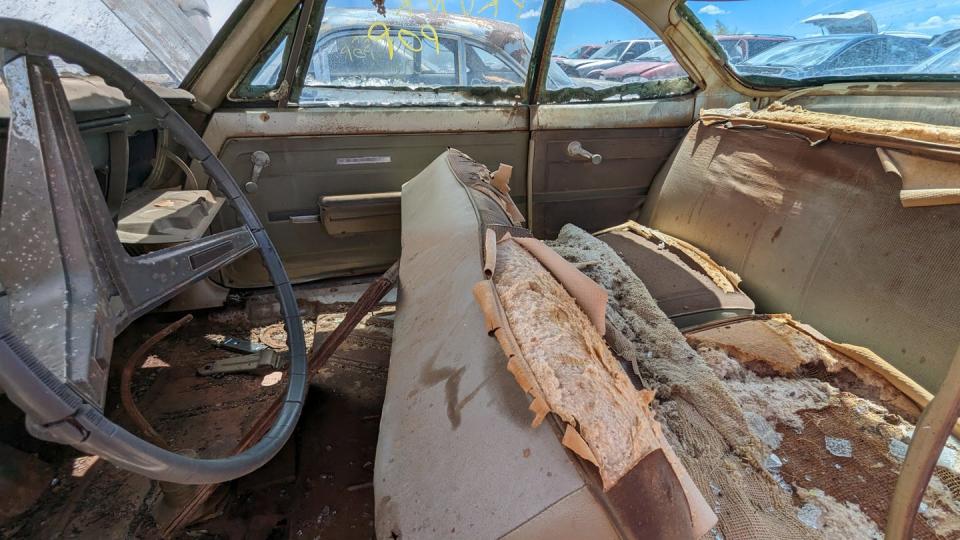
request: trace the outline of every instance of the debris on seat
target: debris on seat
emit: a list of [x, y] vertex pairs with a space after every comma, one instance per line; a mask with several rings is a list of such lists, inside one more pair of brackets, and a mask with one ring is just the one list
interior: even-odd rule
[[[925, 403], [917, 403], [877, 373], [840, 349], [828, 347], [829, 340], [805, 325], [800, 324], [787, 314], [764, 315], [708, 325], [686, 332], [687, 339], [695, 347], [720, 348], [760, 375], [794, 376], [802, 375], [828, 382], [841, 389], [875, 401], [910, 420], [915, 421]], [[901, 373], [898, 379], [907, 379]]]
[[[798, 516], [803, 523], [830, 538], [875, 538], [874, 532], [884, 529], [889, 504], [913, 429], [912, 423], [873, 400], [865, 399], [805, 374], [782, 375], [768, 371], [764, 376], [752, 371], [757, 364], [755, 352], [747, 359], [701, 343], [698, 350], [742, 408], [752, 430], [775, 454], [782, 464], [775, 471], [784, 488], [799, 501]], [[928, 487], [915, 529], [916, 538], [960, 537], [960, 478], [946, 460], [941, 460]], [[953, 439], [948, 445], [948, 453], [957, 451], [958, 443]]]

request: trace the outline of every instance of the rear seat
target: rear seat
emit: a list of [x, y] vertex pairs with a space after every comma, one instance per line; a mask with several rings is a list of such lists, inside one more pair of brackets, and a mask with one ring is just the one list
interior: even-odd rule
[[[736, 129], [695, 124], [655, 180], [637, 221], [654, 229], [691, 242], [744, 279], [744, 288], [762, 312], [791, 314], [796, 318], [812, 324], [831, 338], [867, 346], [928, 389], [936, 391], [960, 342], [960, 272], [956, 272], [960, 243], [960, 204], [905, 208], [901, 202], [903, 180], [886, 171], [875, 147], [826, 141], [814, 146], [797, 135], [776, 130]], [[645, 282], [653, 277], [641, 271]]]
[[598, 237], [613, 248], [643, 282], [662, 310], [679, 328], [683, 329], [726, 318], [748, 316], [754, 313], [754, 302], [738, 286], [739, 279], [712, 261], [707, 254], [693, 250], [671, 237], [631, 222], [599, 233]]
[[[852, 371], [839, 365], [859, 365], [846, 381], [831, 377], [831, 382], [840, 388], [882, 403], [911, 422], [915, 421], [920, 409], [932, 396], [928, 391], [869, 349], [860, 346], [837, 343], [810, 325], [797, 321], [789, 314], [756, 315], [754, 301], [739, 288], [740, 277], [714, 261], [709, 254], [690, 244], [632, 221], [595, 234], [617, 253], [643, 283], [660, 308], [694, 345], [704, 342], [702, 336], [724, 334], [725, 338], [708, 343], [739, 352], [741, 360], [757, 357], [756, 369], [762, 363], [794, 362], [793, 370], [775, 371], [779, 376], [800, 376], [804, 363], [830, 363], [832, 358], [840, 358], [839, 364], [818, 368], [822, 377], [837, 370]], [[808, 358], [797, 360], [802, 354], [796, 349], [797, 335], [804, 335]], [[897, 390], [884, 393], [876, 389], [881, 385], [891, 386]], [[777, 332], [769, 329], [779, 325], [782, 329]]]
[[[594, 467], [567, 440], [571, 428], [558, 421], [532, 429], [528, 407], [538, 415], [548, 414], [525, 396], [526, 383], [508, 368], [513, 357], [484, 331], [493, 329], [471, 296], [471, 288], [494, 274], [487, 272], [492, 238], [527, 236], [506, 193], [482, 166], [451, 149], [403, 187], [403, 238], [399, 304], [374, 474], [377, 533], [379, 539], [406, 535], [438, 537], [673, 538], [689, 536], [692, 529], [684, 499], [690, 492], [672, 473], [655, 478], [649, 472], [670, 471], [662, 451], [653, 452], [605, 492]], [[674, 325], [691, 330], [703, 342], [736, 348], [743, 333], [710, 332], [755, 320], [753, 301], [739, 289], [739, 277], [714, 261], [698, 248], [653, 229], [629, 222], [599, 235], [644, 283]], [[754, 521], [742, 510], [771, 502], [753, 490], [742, 471], [764, 460], [740, 461], [757, 448], [740, 447], [747, 427], [741, 412], [739, 424], [699, 422], [694, 430], [672, 431], [686, 453], [700, 453], [687, 467], [705, 459], [703, 441], [720, 447], [730, 461], [695, 475], [700, 491], [730, 524], [727, 504], [739, 505], [744, 530], [775, 530], [776, 521]], [[662, 405], [673, 402], [673, 415], [735, 419], [736, 402], [710, 398], [723, 390], [715, 376], [703, 386], [705, 367], [695, 374], [685, 368], [696, 356], [672, 325], [655, 322], [653, 332], [672, 331], [682, 346], [672, 350], [680, 354], [647, 353], [643, 361], [675, 370], [674, 396], [657, 394]], [[719, 499], [712, 482], [738, 479], [751, 495], [737, 498], [730, 489]], [[803, 530], [789, 501], [777, 511], [796, 530]], [[759, 355], [780, 339], [774, 331], [755, 352]], [[670, 414], [663, 408], [656, 413], [659, 422], [670, 422]], [[816, 331], [800, 326], [814, 341], [822, 337]], [[767, 494], [785, 497], [775, 483]], [[724, 402], [727, 412], [712, 414]], [[457, 480], [455, 490], [444, 481]], [[854, 347], [842, 354], [860, 354]]]

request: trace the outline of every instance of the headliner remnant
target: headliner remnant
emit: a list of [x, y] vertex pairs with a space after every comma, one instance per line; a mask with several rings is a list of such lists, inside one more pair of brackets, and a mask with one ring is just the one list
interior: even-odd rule
[[702, 110], [700, 117], [707, 124], [720, 122], [730, 118], [754, 120], [799, 126], [823, 132], [838, 132], [854, 134], [868, 134], [907, 139], [942, 145], [960, 145], [960, 128], [905, 121], [867, 118], [809, 111], [799, 106], [789, 106], [776, 101], [765, 109], [754, 112], [750, 111], [749, 104], [740, 104], [729, 109], [720, 109]]

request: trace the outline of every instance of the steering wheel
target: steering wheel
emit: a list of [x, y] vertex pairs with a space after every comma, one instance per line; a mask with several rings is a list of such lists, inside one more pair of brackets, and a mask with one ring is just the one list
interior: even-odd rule
[[[0, 386], [27, 415], [27, 426], [32, 435], [104, 457], [121, 468], [158, 480], [189, 484], [221, 483], [245, 475], [271, 460], [292, 434], [302, 409], [308, 383], [304, 337], [294, 294], [279, 256], [236, 181], [188, 123], [144, 83], [103, 54], [69, 36], [26, 21], [0, 17], [0, 59], [11, 108], [0, 212], [0, 306], [9, 305], [0, 315]], [[284, 401], [271, 430], [256, 444], [241, 454], [224, 458], [199, 459], [176, 454], [138, 438], [105, 417], [101, 411], [114, 337], [135, 319], [253, 249], [259, 251], [278, 295], [289, 348], [289, 379]], [[58, 75], [49, 58], [53, 54], [102, 78], [148, 111], [199, 162], [242, 220], [242, 226], [141, 256], [130, 256], [122, 246]]]

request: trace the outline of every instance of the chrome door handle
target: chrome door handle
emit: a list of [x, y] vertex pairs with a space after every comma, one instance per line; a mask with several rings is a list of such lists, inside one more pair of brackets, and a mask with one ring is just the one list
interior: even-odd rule
[[259, 187], [258, 182], [265, 167], [269, 166], [270, 162], [270, 157], [266, 152], [258, 150], [252, 153], [251, 157], [251, 161], [253, 165], [250, 181], [246, 182], [244, 186], [246, 193], [254, 193], [258, 191]]
[[571, 141], [567, 147], [567, 154], [571, 157], [578, 159], [581, 159], [589, 161], [594, 165], [599, 165], [602, 161], [602, 156], [599, 154], [592, 153], [585, 149], [579, 141]]

